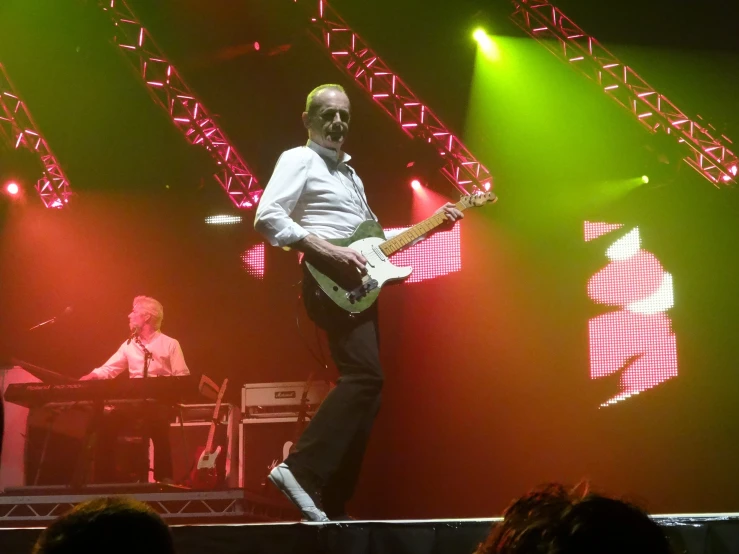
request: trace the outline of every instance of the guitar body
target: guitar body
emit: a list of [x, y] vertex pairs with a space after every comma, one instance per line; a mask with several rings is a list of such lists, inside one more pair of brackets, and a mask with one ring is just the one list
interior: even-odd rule
[[383, 230], [377, 222], [369, 220], [359, 225], [351, 237], [344, 239], [332, 239], [327, 242], [337, 245], [351, 248], [361, 253], [367, 260], [365, 276], [350, 281], [345, 277], [337, 275], [331, 268], [321, 267], [306, 261], [306, 266], [319, 287], [336, 305], [350, 313], [360, 313], [367, 309], [376, 301], [382, 287], [387, 283], [406, 279], [414, 270], [410, 267], [399, 267], [391, 264], [378, 246], [386, 241]]
[[219, 389], [215, 405], [213, 416], [205, 446], [198, 449], [196, 456], [196, 461], [186, 482], [190, 487], [198, 489], [214, 489], [221, 481], [217, 465], [218, 458], [222, 449], [220, 445], [214, 449], [213, 444], [218, 423], [218, 417], [220, 406], [228, 384], [228, 379], [225, 379]]
[[217, 464], [218, 457], [221, 451], [221, 446], [219, 446], [212, 452], [207, 451], [203, 448], [198, 448], [198, 459], [196, 467], [192, 471], [190, 477], [190, 486], [197, 489], [214, 489], [218, 485], [219, 479]]

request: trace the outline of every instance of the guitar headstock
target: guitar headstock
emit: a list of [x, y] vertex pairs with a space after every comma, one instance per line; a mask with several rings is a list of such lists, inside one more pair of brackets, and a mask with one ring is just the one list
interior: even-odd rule
[[464, 208], [474, 207], [478, 207], [488, 203], [493, 203], [497, 201], [497, 196], [491, 191], [486, 192], [480, 192], [464, 196], [461, 197], [460, 202]]

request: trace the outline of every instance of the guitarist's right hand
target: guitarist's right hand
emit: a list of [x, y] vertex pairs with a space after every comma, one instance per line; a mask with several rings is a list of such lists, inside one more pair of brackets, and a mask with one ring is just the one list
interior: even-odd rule
[[357, 272], [361, 275], [366, 275], [366, 265], [367, 261], [363, 255], [357, 251], [347, 247], [331, 245], [323, 258], [347, 276], [355, 276]]
[[292, 245], [290, 245], [306, 254], [307, 259], [315, 258], [334, 268], [342, 274], [351, 279], [357, 279], [366, 274], [366, 265], [367, 261], [362, 254], [350, 248], [335, 245], [314, 235], [309, 235]]

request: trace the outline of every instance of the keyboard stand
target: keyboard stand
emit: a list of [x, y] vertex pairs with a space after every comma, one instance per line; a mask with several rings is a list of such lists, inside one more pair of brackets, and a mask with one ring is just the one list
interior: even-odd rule
[[40, 475], [46, 459], [46, 455], [51, 436], [56, 422], [60, 412], [59, 408], [48, 408], [47, 424], [42, 449], [33, 482], [33, 486], [38, 486]]
[[86, 430], [83, 442], [83, 446], [79, 455], [72, 481], [72, 488], [83, 488], [89, 484], [90, 476], [89, 474], [95, 447], [100, 429], [103, 423], [105, 403], [101, 402], [94, 402], [90, 422]]

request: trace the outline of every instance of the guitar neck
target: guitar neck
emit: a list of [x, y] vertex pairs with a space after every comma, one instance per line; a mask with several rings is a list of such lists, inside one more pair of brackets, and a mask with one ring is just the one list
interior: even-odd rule
[[206, 452], [210, 452], [212, 449], [212, 445], [214, 438], [215, 433], [218, 422], [219, 412], [222, 400], [228, 383], [228, 379], [225, 379], [219, 390], [217, 398], [213, 415], [213, 419], [210, 427], [206, 444], [205, 449]]
[[[435, 214], [415, 225], [391, 239], [379, 245], [379, 247], [385, 256], [389, 256], [400, 250], [447, 221], [443, 212]], [[464, 204], [460, 201], [454, 206], [462, 212], [465, 208]]]
[[212, 452], [212, 445], [214, 438], [215, 431], [218, 423], [217, 417], [214, 417], [211, 424], [208, 435], [207, 441], [205, 447], [205, 452]]

